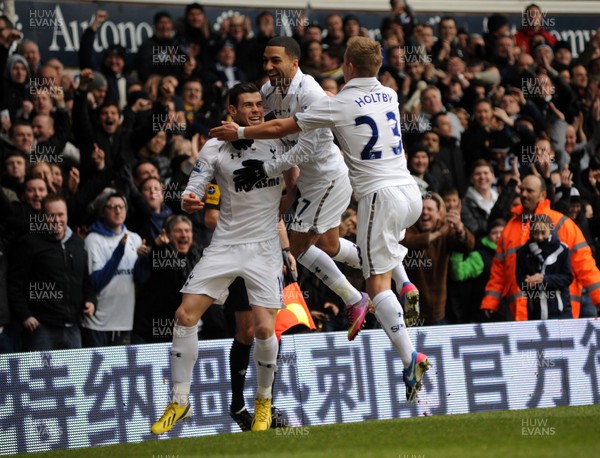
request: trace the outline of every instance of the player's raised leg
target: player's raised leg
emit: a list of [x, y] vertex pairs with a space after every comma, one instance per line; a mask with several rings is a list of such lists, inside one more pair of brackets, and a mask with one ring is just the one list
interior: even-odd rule
[[201, 317], [214, 301], [214, 299], [204, 294], [184, 294], [182, 302], [175, 315], [176, 321], [173, 332], [173, 342], [171, 350], [171, 370], [173, 385], [173, 393], [172, 400], [159, 420], [153, 424], [151, 430], [152, 434], [162, 434], [171, 430], [175, 423], [191, 416], [192, 412], [189, 399], [192, 372], [198, 356], [198, 323]]
[[344, 301], [349, 320], [348, 340], [353, 340], [363, 326], [370, 302], [367, 294], [359, 292], [346, 278], [336, 265], [332, 258], [313, 244], [320, 237], [339, 239], [339, 228], [335, 227], [320, 235], [312, 231], [300, 232], [292, 231], [290, 237], [290, 248], [297, 261], [315, 275], [322, 281]]
[[[395, 282], [401, 305], [403, 306], [405, 314], [405, 321], [408, 327], [415, 325], [420, 313], [419, 300], [419, 292], [417, 288], [410, 280], [406, 272], [402, 261], [405, 257], [408, 251], [403, 245], [399, 245], [400, 249], [401, 261], [396, 265], [392, 271], [392, 278]], [[405, 237], [403, 234], [401, 240]]]

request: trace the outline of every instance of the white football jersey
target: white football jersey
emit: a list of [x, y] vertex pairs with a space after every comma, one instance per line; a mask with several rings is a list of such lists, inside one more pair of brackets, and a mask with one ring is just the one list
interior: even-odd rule
[[210, 244], [224, 245], [257, 242], [273, 239], [278, 236], [277, 226], [281, 193], [281, 177], [267, 178], [259, 182], [247, 193], [234, 183], [234, 171], [243, 168], [242, 162], [251, 159], [266, 161], [276, 158], [281, 146], [278, 140], [255, 140], [249, 149], [237, 150], [231, 143], [211, 139], [203, 147], [190, 176], [184, 195], [194, 193], [201, 200], [208, 185], [214, 177], [218, 183], [221, 195], [219, 218]]
[[[333, 136], [330, 130], [326, 128], [321, 128], [306, 133], [290, 135], [281, 140], [288, 152], [283, 154], [282, 160], [287, 156], [289, 160], [289, 166], [298, 165], [301, 172], [298, 182], [298, 186], [301, 192], [304, 186], [310, 186], [320, 182], [328, 182], [348, 173], [348, 171], [338, 147], [333, 142]], [[327, 97], [325, 92], [312, 76], [303, 74], [299, 68], [284, 96], [280, 88], [274, 87], [268, 81], [261, 89], [265, 114], [273, 113], [276, 118], [288, 118], [305, 111], [317, 101]], [[272, 172], [266, 164], [265, 169], [269, 175], [278, 173], [278, 171]], [[282, 166], [278, 170], [286, 170]]]
[[304, 131], [326, 127], [330, 127], [336, 136], [349, 169], [351, 183], [358, 199], [381, 188], [416, 183], [408, 170], [402, 142], [400, 127], [400, 117], [396, 92], [382, 85], [375, 77], [371, 78], [354, 78], [334, 97], [323, 97], [313, 103], [306, 112], [295, 114], [296, 123]]

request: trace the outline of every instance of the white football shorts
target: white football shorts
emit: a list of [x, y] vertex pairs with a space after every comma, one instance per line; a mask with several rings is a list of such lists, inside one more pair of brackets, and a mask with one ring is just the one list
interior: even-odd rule
[[408, 250], [398, 243], [404, 238], [406, 229], [414, 224], [420, 216], [422, 211], [422, 199], [418, 186], [414, 184], [383, 188], [364, 196], [358, 203], [357, 220], [357, 244], [361, 250], [363, 275], [365, 279], [372, 275], [385, 273], [390, 271], [401, 262]]
[[352, 195], [352, 188], [349, 179], [346, 175], [342, 176], [330, 182], [326, 182], [313, 186], [307, 186], [298, 202], [294, 219], [291, 225], [291, 230], [298, 232], [305, 233], [311, 231], [321, 234], [340, 225], [341, 216], [349, 206]]
[[282, 270], [283, 266], [282, 253], [278, 237], [267, 241], [229, 245], [209, 245], [204, 251], [203, 255], [190, 274], [180, 292], [190, 294], [204, 294], [216, 299], [224, 297], [230, 285], [238, 276], [244, 279], [250, 304], [270, 308], [278, 309], [283, 307], [283, 285]]

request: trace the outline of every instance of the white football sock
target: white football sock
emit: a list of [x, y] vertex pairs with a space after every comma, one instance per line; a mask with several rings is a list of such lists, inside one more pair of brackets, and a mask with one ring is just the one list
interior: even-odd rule
[[361, 269], [361, 261], [360, 248], [355, 244], [344, 238], [339, 238], [339, 249], [337, 254], [332, 257], [333, 260], [347, 264], [347, 265], [356, 269]]
[[351, 305], [361, 300], [362, 296], [359, 291], [354, 288], [337, 267], [334, 261], [324, 252], [315, 246], [311, 246], [301, 254], [297, 259], [300, 264], [316, 275], [322, 281], [343, 300], [346, 305]]
[[257, 389], [256, 398], [272, 398], [272, 387], [277, 360], [278, 346], [276, 335], [274, 334], [267, 339], [263, 340], [256, 338], [254, 347], [253, 358], [256, 366], [257, 374]]
[[173, 332], [173, 342], [171, 350], [171, 371], [173, 383], [173, 392], [172, 401], [177, 402], [180, 406], [189, 404], [189, 395], [193, 368], [198, 357], [198, 326], [184, 327], [186, 326], [175, 325]]
[[412, 354], [414, 349], [406, 328], [404, 321], [402, 307], [395, 295], [390, 289], [377, 294], [373, 300], [375, 311], [375, 315], [377, 319], [386, 333], [399, 354], [405, 367], [411, 363]]
[[405, 282], [410, 282], [410, 280], [401, 261], [392, 271], [392, 278], [396, 285], [396, 289], [399, 293], [401, 291]]

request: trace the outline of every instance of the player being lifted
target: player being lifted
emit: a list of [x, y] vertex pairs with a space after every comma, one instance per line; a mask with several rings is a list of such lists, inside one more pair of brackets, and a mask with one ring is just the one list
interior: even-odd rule
[[[421, 387], [421, 378], [430, 365], [427, 355], [415, 351], [405, 325], [402, 307], [391, 289], [392, 275], [397, 284], [402, 285], [409, 281], [401, 263], [406, 252], [398, 242], [404, 238], [405, 230], [416, 222], [422, 211], [422, 199], [416, 183], [408, 171], [400, 134], [397, 94], [392, 90], [381, 85], [376, 77], [382, 61], [381, 46], [371, 38], [355, 37], [348, 42], [342, 67], [346, 84], [336, 97], [322, 97], [312, 103], [309, 109], [290, 118], [270, 121], [259, 126], [240, 127], [233, 122], [212, 130], [210, 135], [229, 140], [240, 138], [277, 138], [294, 133], [304, 133], [314, 129], [331, 128], [340, 144], [349, 168], [350, 178], [358, 203], [357, 242], [362, 254], [362, 268], [369, 294], [373, 301], [376, 316], [401, 357], [403, 363], [407, 399], [411, 402], [415, 400]], [[257, 161], [246, 162], [246, 168], [235, 172], [237, 182], [248, 187], [258, 180], [273, 176], [292, 166], [296, 158], [287, 152], [280, 159], [262, 164]]]
[[[364, 323], [369, 304], [368, 296], [354, 288], [341, 272], [331, 258], [360, 269], [360, 258], [356, 245], [347, 240], [339, 238], [340, 217], [347, 208], [352, 194], [347, 168], [337, 146], [333, 142], [333, 135], [328, 128], [317, 128], [300, 136], [295, 132], [285, 136], [282, 140], [289, 147], [293, 147], [290, 154], [294, 156], [300, 169], [300, 175], [297, 185], [301, 195], [291, 227], [290, 240], [290, 250], [298, 262], [313, 273], [341, 298], [347, 306], [347, 313], [349, 320], [348, 340], [353, 340]], [[275, 37], [268, 42], [264, 54], [264, 68], [270, 80], [261, 88], [265, 114], [280, 118], [286, 118], [303, 112], [315, 102], [326, 97], [325, 92], [311, 76], [303, 74], [299, 67], [300, 49], [297, 41], [287, 37]], [[288, 207], [293, 201], [295, 195], [289, 195]]]
[[[244, 191], [233, 179], [233, 173], [246, 159], [269, 160], [281, 151], [280, 141], [239, 141], [228, 144], [211, 138], [203, 148], [182, 197], [182, 208], [189, 213], [202, 209], [204, 205], [201, 200], [208, 184], [214, 176], [221, 190], [221, 210], [211, 243], [182, 288], [183, 300], [176, 313], [171, 354], [171, 368], [173, 384], [173, 398], [160, 419], [151, 428], [153, 434], [161, 434], [170, 430], [176, 422], [191, 416], [189, 397], [192, 371], [198, 356], [197, 324], [203, 314], [216, 299], [221, 297], [236, 277], [244, 278], [252, 310], [255, 341], [254, 357], [257, 373], [257, 389], [252, 431], [268, 430], [271, 424], [271, 392], [278, 349], [274, 326], [277, 310], [282, 307], [282, 257], [277, 226], [281, 193], [280, 177], [267, 178]], [[236, 85], [230, 92], [228, 109], [234, 120], [243, 125], [256, 125], [263, 122], [262, 100], [258, 88], [249, 82]]]

